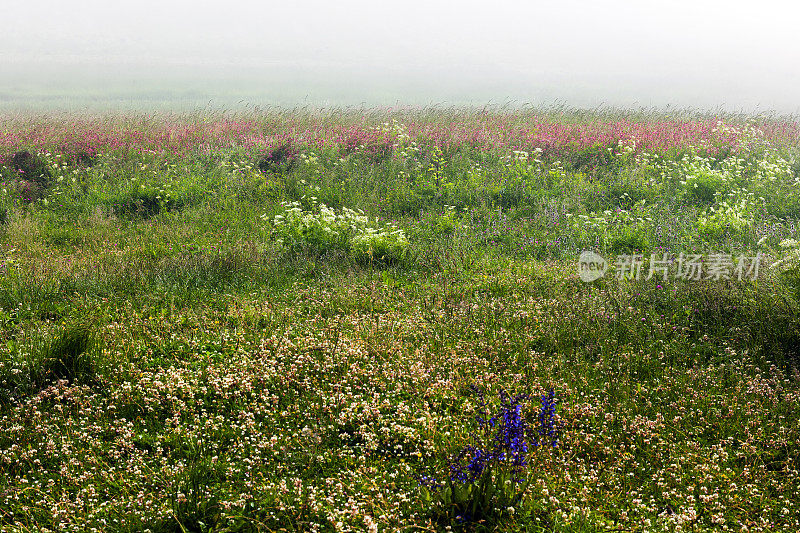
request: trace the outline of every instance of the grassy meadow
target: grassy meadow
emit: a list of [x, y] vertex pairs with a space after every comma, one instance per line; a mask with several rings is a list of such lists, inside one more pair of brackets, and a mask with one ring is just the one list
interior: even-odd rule
[[[800, 126], [794, 118], [559, 109], [512, 111], [430, 108], [426, 109], [275, 110], [200, 114], [3, 114], [0, 131], [0, 531], [226, 532], [245, 531], [667, 531], [798, 531], [800, 526]], [[608, 260], [606, 276], [588, 283], [579, 276], [578, 257], [588, 249]], [[641, 276], [624, 275], [622, 257], [643, 260]], [[696, 275], [680, 276], [689, 256], [703, 256]], [[760, 270], [743, 272], [740, 258], [760, 258]], [[673, 260], [665, 271], [648, 272], [661, 259]]]

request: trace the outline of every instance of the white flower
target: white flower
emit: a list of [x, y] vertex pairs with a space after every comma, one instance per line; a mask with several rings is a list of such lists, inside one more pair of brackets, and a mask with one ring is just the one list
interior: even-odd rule
[[370, 533], [377, 533], [378, 529], [377, 525], [371, 517], [365, 514], [364, 518], [364, 522], [367, 527], [367, 531]]

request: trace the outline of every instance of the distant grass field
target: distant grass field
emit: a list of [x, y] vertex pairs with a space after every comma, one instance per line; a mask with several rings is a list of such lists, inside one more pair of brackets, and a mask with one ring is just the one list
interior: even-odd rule
[[[798, 531], [800, 522], [800, 123], [773, 117], [618, 112], [591, 113], [567, 109], [514, 111], [431, 108], [188, 114], [6, 114], [0, 122], [0, 523], [1, 531]], [[609, 261], [606, 275], [589, 283], [579, 277], [579, 255], [590, 250]], [[641, 276], [618, 276], [640, 254]], [[695, 264], [700, 279], [681, 279], [677, 270]], [[666, 272], [650, 270], [663, 259], [672, 260]]]

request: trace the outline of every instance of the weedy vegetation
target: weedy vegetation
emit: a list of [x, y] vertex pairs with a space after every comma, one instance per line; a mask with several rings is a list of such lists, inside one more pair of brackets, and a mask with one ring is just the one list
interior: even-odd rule
[[[798, 531], [800, 515], [800, 124], [791, 118], [555, 110], [416, 109], [412, 110], [304, 110], [195, 115], [5, 115], [0, 139], [0, 531], [228, 532], [245, 531]], [[700, 255], [719, 258], [761, 257], [759, 275], [707, 275], [695, 280], [659, 274], [617, 277], [613, 269], [591, 283], [579, 278], [578, 257], [586, 249], [603, 257]]]

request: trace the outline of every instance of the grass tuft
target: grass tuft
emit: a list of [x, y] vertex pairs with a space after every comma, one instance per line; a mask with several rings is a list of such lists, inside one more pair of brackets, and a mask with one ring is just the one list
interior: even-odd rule
[[94, 382], [97, 374], [90, 352], [95, 343], [95, 334], [92, 325], [84, 320], [67, 326], [54, 337], [47, 350], [43, 363], [42, 378], [46, 380], [50, 376], [59, 380], [67, 380], [68, 384], [88, 384]]

